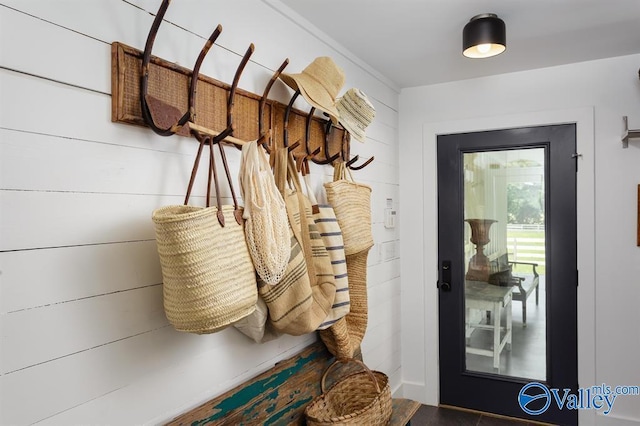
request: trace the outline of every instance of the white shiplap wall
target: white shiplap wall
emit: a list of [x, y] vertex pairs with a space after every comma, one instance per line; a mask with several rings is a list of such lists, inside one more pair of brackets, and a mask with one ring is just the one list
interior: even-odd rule
[[[145, 128], [111, 123], [110, 42], [119, 41], [141, 49], [160, 0], [75, 0], [0, 1], [0, 424], [158, 424], [261, 372], [315, 340], [315, 335], [283, 338], [258, 346], [232, 328], [206, 337], [175, 332], [169, 325], [162, 309], [162, 280], [150, 216], [155, 207], [182, 202], [195, 148], [194, 140], [178, 137], [161, 138]], [[377, 158], [368, 168], [355, 173], [357, 179], [373, 187], [374, 246], [369, 257], [370, 328], [362, 345], [366, 364], [390, 375], [393, 389], [400, 387], [400, 278], [398, 229], [385, 229], [382, 223], [383, 210], [390, 196], [398, 206], [397, 88], [346, 51], [308, 25], [275, 0], [173, 1], [165, 18], [157, 38], [154, 54], [190, 68], [207, 36], [219, 22], [225, 29], [203, 65], [202, 73], [230, 83], [241, 55], [251, 41], [257, 48], [238, 85], [244, 89], [261, 94], [274, 69], [288, 56], [291, 61], [286, 72], [299, 72], [317, 56], [332, 56], [348, 76], [344, 89], [357, 86], [368, 94], [377, 109], [376, 121], [369, 127], [366, 144], [353, 143], [351, 154]], [[319, 196], [323, 181], [331, 180], [331, 167], [313, 165], [313, 185]], [[272, 89], [271, 97], [285, 103], [291, 93], [281, 82]], [[228, 154], [235, 176], [240, 152], [230, 148]], [[204, 190], [196, 181], [196, 203], [203, 203]], [[302, 100], [295, 106], [308, 109]]]

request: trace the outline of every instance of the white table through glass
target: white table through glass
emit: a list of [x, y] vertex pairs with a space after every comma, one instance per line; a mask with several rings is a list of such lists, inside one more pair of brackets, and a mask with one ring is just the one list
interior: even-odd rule
[[[510, 352], [512, 340], [512, 310], [511, 306], [513, 286], [499, 286], [480, 281], [465, 281], [465, 302], [466, 312], [465, 321], [466, 353], [493, 357], [493, 368], [499, 370], [500, 364], [500, 355], [505, 346]], [[493, 331], [493, 347], [490, 349], [471, 347], [469, 337], [474, 329]], [[470, 319], [470, 309], [477, 309], [483, 313], [490, 312], [493, 324], [474, 323]], [[502, 310], [506, 310], [506, 324], [502, 326]]]

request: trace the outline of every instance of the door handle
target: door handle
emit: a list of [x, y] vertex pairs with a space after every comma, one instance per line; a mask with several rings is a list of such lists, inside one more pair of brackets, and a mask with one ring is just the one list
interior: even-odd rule
[[442, 262], [441, 275], [441, 279], [437, 286], [443, 291], [448, 292], [452, 291], [451, 290], [451, 261], [447, 260]]

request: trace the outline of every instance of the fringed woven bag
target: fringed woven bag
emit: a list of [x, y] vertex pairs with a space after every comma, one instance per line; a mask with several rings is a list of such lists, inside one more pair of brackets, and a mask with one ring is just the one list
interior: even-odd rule
[[327, 328], [319, 331], [320, 338], [326, 346], [329, 351], [339, 359], [351, 359], [363, 340], [367, 328], [368, 320], [367, 270], [368, 249], [358, 253], [346, 256], [346, 260], [349, 280], [350, 312]]
[[367, 259], [369, 250], [374, 244], [372, 235], [370, 202], [371, 190], [368, 186], [355, 183], [350, 172], [343, 162], [337, 164], [334, 169], [334, 181], [325, 184], [328, 199], [334, 210], [343, 235], [349, 284], [350, 310], [346, 316], [340, 319], [328, 328], [320, 331], [320, 336], [330, 352], [340, 359], [350, 359], [363, 340], [366, 331], [368, 320], [367, 273]]
[[[253, 312], [256, 306], [257, 294], [255, 272], [246, 243], [243, 226], [242, 210], [238, 207], [223, 149], [219, 146], [234, 202], [234, 206], [222, 206], [212, 145], [209, 145], [209, 181], [206, 207], [187, 206], [204, 145], [201, 141], [194, 165], [184, 205], [174, 205], [160, 208], [154, 211], [152, 217], [155, 228], [157, 246], [163, 275], [163, 295], [165, 312], [169, 321], [176, 330], [200, 334], [216, 332]], [[212, 176], [216, 187], [217, 206], [209, 207], [209, 192]]]
[[389, 380], [384, 373], [370, 370], [365, 364], [358, 360], [350, 360], [361, 366], [363, 371], [351, 374], [341, 379], [326, 391], [325, 384], [328, 372], [340, 361], [336, 361], [328, 367], [323, 376], [321, 382], [322, 394], [313, 399], [305, 409], [305, 417], [308, 426], [355, 425], [379, 426], [388, 424], [392, 414], [392, 401]]
[[307, 191], [308, 197], [312, 205], [313, 218], [330, 258], [336, 285], [336, 292], [334, 301], [329, 314], [325, 319], [318, 327], [319, 331], [329, 327], [341, 318], [348, 314], [350, 310], [349, 286], [346, 259], [344, 251], [344, 245], [341, 230], [332, 207], [326, 204], [320, 205], [317, 200], [309, 182], [309, 176], [307, 173], [303, 178]]
[[334, 180], [324, 184], [328, 201], [334, 210], [342, 233], [346, 255], [354, 254], [372, 247], [374, 243], [371, 227], [371, 208], [370, 203], [371, 189], [368, 185], [359, 184], [354, 181], [350, 171], [343, 161], [334, 165]]

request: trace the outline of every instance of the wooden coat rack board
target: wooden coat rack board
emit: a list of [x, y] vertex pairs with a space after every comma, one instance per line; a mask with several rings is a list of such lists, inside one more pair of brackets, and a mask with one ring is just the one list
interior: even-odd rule
[[[143, 117], [140, 99], [143, 52], [115, 41], [112, 45], [112, 121], [143, 126], [147, 125]], [[343, 160], [349, 158], [349, 137], [341, 127], [332, 127], [325, 145], [325, 128], [328, 120], [313, 116], [309, 125], [309, 135], [307, 147], [305, 145], [308, 113], [291, 108], [287, 129], [289, 147], [299, 140], [299, 145], [293, 150], [294, 156], [303, 156], [309, 152], [320, 150], [315, 159], [325, 160], [326, 148], [332, 157], [339, 153]], [[150, 61], [148, 94], [182, 112], [189, 111], [189, 90], [192, 70], [153, 56]], [[221, 133], [227, 126], [227, 103], [231, 86], [213, 78], [200, 74], [198, 80], [196, 103], [197, 114], [194, 123]], [[262, 96], [237, 88], [235, 92], [233, 111], [234, 137], [244, 141], [259, 139], [259, 106]], [[284, 147], [284, 119], [287, 105], [267, 99], [264, 108], [264, 130], [271, 130], [271, 146]], [[170, 119], [154, 116], [154, 121], [161, 127], [171, 126]], [[185, 126], [175, 134], [190, 137], [189, 129]]]

